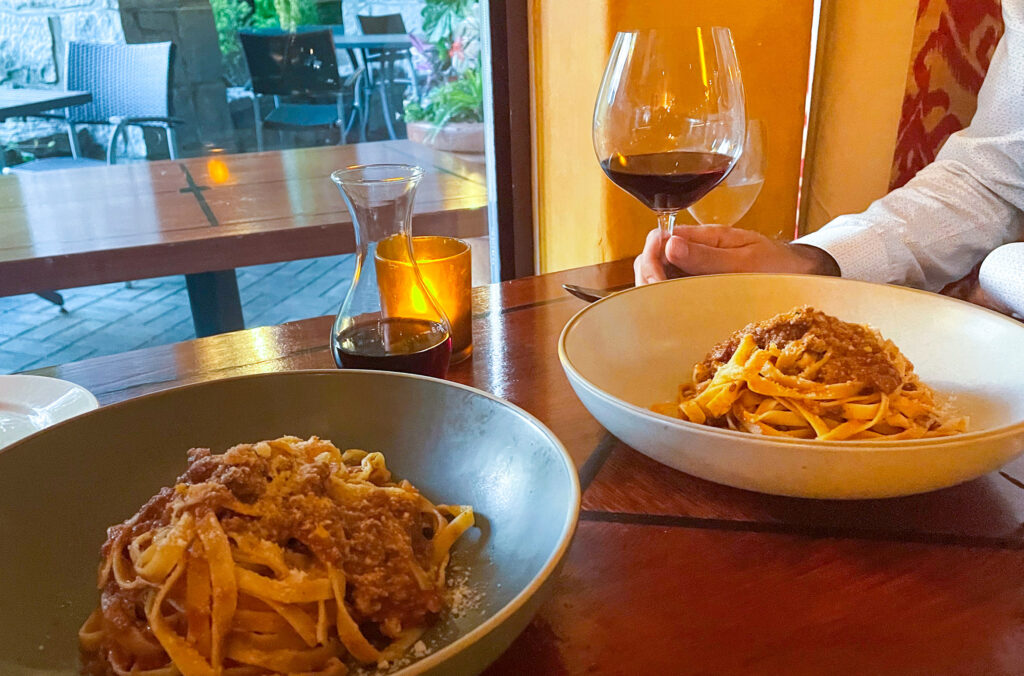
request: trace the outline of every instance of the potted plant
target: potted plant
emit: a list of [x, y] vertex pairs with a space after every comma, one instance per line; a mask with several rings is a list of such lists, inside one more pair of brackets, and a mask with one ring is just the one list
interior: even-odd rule
[[484, 153], [483, 102], [478, 15], [479, 3], [475, 0], [427, 0], [422, 12], [424, 32], [431, 45], [428, 56], [431, 69], [425, 91], [419, 100], [406, 101], [405, 118], [409, 139], [443, 150], [471, 153]]

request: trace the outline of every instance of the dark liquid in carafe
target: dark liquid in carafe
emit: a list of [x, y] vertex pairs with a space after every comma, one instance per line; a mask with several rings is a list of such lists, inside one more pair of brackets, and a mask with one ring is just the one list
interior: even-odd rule
[[447, 372], [452, 346], [450, 335], [444, 324], [422, 319], [398, 318], [386, 318], [359, 322], [343, 330], [332, 339], [332, 347], [336, 364], [339, 368], [372, 369], [411, 373], [443, 378]]

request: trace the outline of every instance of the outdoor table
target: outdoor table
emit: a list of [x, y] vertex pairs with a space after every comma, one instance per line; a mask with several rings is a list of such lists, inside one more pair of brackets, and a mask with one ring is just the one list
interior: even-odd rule
[[332, 30], [336, 49], [408, 49], [412, 44], [412, 40], [408, 34], [374, 34], [369, 35], [361, 34], [356, 35], [345, 34], [343, 28], [335, 26]]
[[[82, 91], [71, 91], [52, 89], [15, 88], [0, 88], [0, 123], [11, 117], [29, 116], [60, 108], [64, 108], [91, 102], [92, 96], [90, 92]], [[4, 153], [0, 152], [0, 170], [5, 166], [5, 160]]]
[[[579, 469], [583, 491], [580, 525], [551, 595], [527, 629], [486, 673], [490, 676], [612, 674], [735, 674], [840, 675], [1021, 674], [1024, 652], [1024, 459], [967, 484], [927, 494], [891, 500], [821, 501], [762, 495], [711, 483], [662, 466], [619, 442], [596, 422], [573, 395], [559, 364], [555, 344], [565, 322], [585, 304], [560, 289], [563, 282], [601, 288], [621, 288], [633, 280], [629, 260], [474, 289], [474, 355], [451, 369], [449, 378], [506, 398], [539, 418], [562, 440]], [[328, 344], [331, 317], [322, 317], [89, 360], [38, 371], [82, 384], [106, 404], [178, 385], [244, 374], [334, 367]]]

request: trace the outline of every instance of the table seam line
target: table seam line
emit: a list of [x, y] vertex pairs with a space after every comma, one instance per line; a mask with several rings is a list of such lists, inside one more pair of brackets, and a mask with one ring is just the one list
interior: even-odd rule
[[[504, 308], [497, 313], [500, 316], [520, 311], [557, 303], [565, 302], [571, 300], [571, 296], [566, 295], [565, 297], [559, 297], [542, 300], [520, 305], [512, 306]], [[495, 314], [490, 311], [484, 311], [472, 315], [472, 320], [484, 319]]]
[[578, 470], [579, 479], [581, 487], [581, 496], [585, 493], [594, 480], [603, 468], [618, 440], [615, 436], [606, 431], [592, 452]]
[[187, 188], [181, 190], [178, 192], [189, 192], [195, 199], [211, 227], [217, 227], [220, 225], [210, 206], [205, 199], [201, 192], [202, 189], [195, 182], [186, 164], [182, 162], [177, 163], [186, 177]]
[[599, 523], [616, 523], [626, 525], [678, 528], [787, 535], [818, 539], [850, 539], [907, 544], [920, 544], [965, 547], [978, 547], [1003, 550], [1024, 550], [1024, 541], [988, 536], [966, 536], [940, 533], [876, 532], [853, 528], [810, 527], [786, 524], [673, 515], [650, 514], [586, 509], [581, 509], [580, 521]]

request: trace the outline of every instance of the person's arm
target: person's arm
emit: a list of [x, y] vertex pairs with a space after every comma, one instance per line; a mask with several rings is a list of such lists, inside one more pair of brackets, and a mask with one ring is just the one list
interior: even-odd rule
[[998, 46], [979, 98], [978, 110], [970, 127], [951, 136], [935, 161], [903, 187], [878, 200], [863, 214], [840, 216], [818, 231], [790, 243], [777, 242], [752, 232], [716, 227], [679, 226], [666, 242], [656, 230], [650, 234], [644, 251], [634, 263], [638, 285], [672, 276], [675, 268], [686, 274], [753, 271], [830, 273], [870, 281], [911, 285], [936, 290], [968, 273], [990, 250], [1024, 236], [1024, 223], [1020, 211], [1024, 206], [1024, 106], [1019, 105], [1024, 93], [1024, 2], [1007, 0], [1003, 5], [1006, 31]]
[[777, 272], [801, 274], [839, 275], [838, 265], [827, 252], [815, 247], [772, 240], [752, 231], [720, 226], [676, 226], [672, 237], [665, 241], [660, 230], [655, 229], [648, 234], [644, 250], [634, 261], [635, 282], [639, 285], [663, 280], [681, 272], [685, 274], [712, 274], [726, 272]]
[[989, 252], [1024, 235], [1021, 211], [1024, 206], [1024, 106], [1020, 105], [1024, 91], [1024, 35], [1020, 24], [1021, 2], [1004, 2], [1006, 31], [995, 52], [990, 69], [979, 95], [977, 112], [969, 127], [951, 136], [935, 160], [905, 186], [874, 202], [865, 213], [838, 217], [818, 231], [795, 241], [827, 251], [837, 262], [843, 276], [879, 282], [895, 283], [936, 290], [966, 275]]

